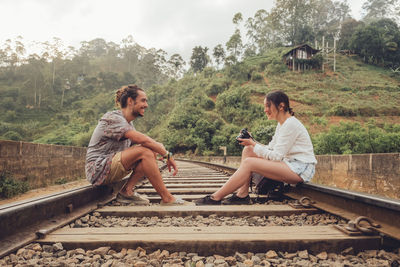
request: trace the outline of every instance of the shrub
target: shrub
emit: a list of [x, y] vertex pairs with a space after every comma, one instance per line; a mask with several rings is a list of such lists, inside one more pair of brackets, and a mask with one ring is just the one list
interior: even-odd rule
[[16, 112], [12, 110], [8, 110], [5, 115], [5, 121], [10, 122], [14, 122], [17, 118]]
[[262, 73], [257, 72], [253, 72], [252, 74], [252, 78], [251, 78], [253, 82], [257, 82], [262, 81], [264, 77], [263, 77]]
[[337, 105], [336, 105], [332, 108], [331, 109], [329, 113], [332, 115], [341, 116], [345, 116], [349, 117], [352, 116], [356, 116], [356, 112], [351, 108], [345, 107], [339, 104]]
[[215, 95], [222, 93], [226, 88], [225, 84], [223, 82], [219, 81], [218, 82], [214, 82], [209, 85], [206, 89], [206, 93], [208, 96]]
[[0, 197], [3, 198], [10, 198], [16, 195], [21, 194], [27, 191], [28, 191], [29, 187], [27, 183], [28, 182], [15, 180], [13, 176], [10, 172], [6, 172], [4, 171], [0, 173]]
[[393, 127], [391, 132], [378, 127], [372, 122], [368, 122], [367, 127], [363, 127], [358, 123], [342, 123], [338, 126], [332, 126], [329, 132], [320, 134], [313, 138], [313, 141], [316, 154], [350, 154], [373, 153], [381, 153], [400, 152], [400, 127]]
[[8, 140], [19, 141], [23, 140], [22, 136], [17, 132], [13, 131], [9, 131], [3, 135], [4, 138]]

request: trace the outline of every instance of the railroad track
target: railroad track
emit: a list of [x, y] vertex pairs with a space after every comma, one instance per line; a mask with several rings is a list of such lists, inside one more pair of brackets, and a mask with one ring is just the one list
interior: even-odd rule
[[[104, 247], [117, 251], [122, 251], [139, 247], [145, 251], [163, 251], [191, 253], [198, 255], [221, 255], [225, 256], [249, 252], [255, 255], [269, 251], [278, 251], [288, 256], [301, 250], [318, 256], [320, 252], [333, 253], [378, 250], [388, 246], [396, 247], [400, 238], [399, 214], [400, 205], [397, 201], [380, 199], [314, 185], [304, 185], [290, 190], [283, 201], [269, 201], [265, 203], [241, 206], [159, 206], [160, 199], [150, 184], [145, 182], [136, 190], [140, 193], [146, 194], [151, 201], [151, 206], [136, 206], [120, 204], [113, 199], [111, 188], [94, 188], [89, 187], [54, 196], [50, 199], [44, 198], [32, 204], [11, 205], [0, 210], [1, 225], [9, 234], [3, 233], [0, 258], [32, 242], [46, 248], [62, 243], [63, 250], [73, 250], [80, 249], [92, 251]], [[189, 201], [197, 199], [214, 192], [222, 186], [234, 169], [219, 165], [211, 165], [201, 162], [179, 161], [179, 174], [174, 177], [164, 170], [163, 176], [166, 185], [173, 194]], [[41, 221], [37, 217], [50, 217], [43, 222], [35, 224], [35, 220]], [[54, 212], [54, 216], [44, 215], [50, 211]], [[15, 231], [20, 226], [21, 232]]]

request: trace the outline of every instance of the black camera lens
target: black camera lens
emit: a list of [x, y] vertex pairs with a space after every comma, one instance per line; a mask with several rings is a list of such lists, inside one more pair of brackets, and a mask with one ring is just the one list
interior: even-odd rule
[[240, 134], [236, 137], [236, 141], [239, 145], [240, 142], [237, 140], [238, 138], [243, 139], [247, 139], [251, 138], [251, 136], [248, 131], [247, 128], [243, 128], [240, 132]]

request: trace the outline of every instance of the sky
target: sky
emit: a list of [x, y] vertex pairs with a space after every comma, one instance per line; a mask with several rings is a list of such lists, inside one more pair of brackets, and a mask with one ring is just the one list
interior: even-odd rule
[[[153, 48], [165, 50], [170, 56], [175, 53], [179, 54], [187, 61], [190, 57], [193, 47], [201, 45], [207, 47], [211, 50], [218, 44], [225, 44], [234, 31], [233, 17], [237, 12], [241, 12], [245, 21], [248, 17], [253, 17], [257, 10], [264, 9], [269, 11], [275, 2], [271, 0], [67, 0], [0, 0], [0, 26], [0, 48], [6, 39], [14, 39], [19, 35], [23, 37], [24, 44], [31, 44], [35, 41], [39, 42], [50, 41], [55, 37], [60, 38], [66, 46], [73, 46], [78, 49], [81, 41], [88, 41], [99, 38], [118, 43], [129, 35], [133, 36], [134, 41], [148, 49]], [[361, 5], [366, 0], [348, 0], [354, 18], [360, 19]]]

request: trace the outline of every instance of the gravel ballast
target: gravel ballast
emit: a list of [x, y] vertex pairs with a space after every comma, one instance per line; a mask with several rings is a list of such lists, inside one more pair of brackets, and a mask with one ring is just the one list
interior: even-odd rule
[[192, 227], [211, 226], [286, 226], [319, 225], [326, 225], [347, 223], [346, 221], [334, 215], [324, 213], [320, 214], [307, 215], [305, 212], [299, 215], [281, 216], [255, 216], [233, 217], [218, 216], [215, 214], [205, 217], [200, 215], [196, 216], [176, 217], [167, 216], [163, 217], [124, 217], [110, 216], [102, 217], [99, 212], [95, 212], [90, 215], [85, 216], [68, 225], [67, 227], [75, 228], [94, 227], [157, 227], [180, 226]]
[[108, 247], [100, 247], [94, 250], [86, 250], [79, 248], [72, 250], [65, 250], [60, 242], [52, 245], [42, 245], [33, 243], [23, 248], [19, 249], [17, 253], [8, 255], [0, 260], [0, 266], [88, 266], [100, 267], [129, 266], [181, 266], [194, 267], [256, 266], [275, 266], [279, 267], [290, 266], [323, 266], [327, 267], [362, 266], [399, 266], [400, 262], [399, 250], [391, 252], [380, 250], [369, 250], [354, 254], [353, 249], [349, 248], [339, 254], [322, 252], [314, 255], [305, 250], [292, 253], [282, 252], [270, 250], [263, 253], [236, 253], [230, 256], [212, 255], [198, 255], [197, 253], [177, 252], [170, 252], [166, 250], [147, 251], [139, 247], [134, 249], [129, 248], [116, 251]]

